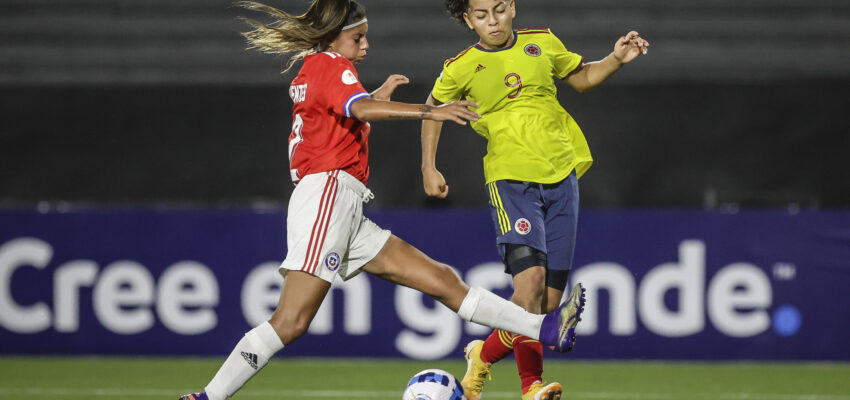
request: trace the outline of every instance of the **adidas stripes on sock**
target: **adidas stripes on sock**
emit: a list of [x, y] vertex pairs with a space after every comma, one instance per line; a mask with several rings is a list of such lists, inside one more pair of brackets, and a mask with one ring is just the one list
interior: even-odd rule
[[231, 396], [267, 364], [270, 358], [284, 347], [279, 337], [273, 328], [268, 322], [264, 322], [245, 334], [235, 347], [211, 381], [206, 387], [205, 391], [210, 400], [224, 400]]
[[503, 359], [514, 352], [513, 342], [518, 335], [499, 329], [494, 329], [484, 342], [481, 352], [481, 360], [491, 364], [499, 361]]

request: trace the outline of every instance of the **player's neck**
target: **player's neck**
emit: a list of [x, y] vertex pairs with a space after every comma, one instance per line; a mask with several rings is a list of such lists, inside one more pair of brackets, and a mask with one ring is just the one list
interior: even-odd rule
[[480, 38], [479, 43], [478, 41], [478, 46], [486, 50], [498, 50], [503, 49], [509, 47], [513, 44], [515, 37], [515, 32], [511, 29], [511, 34], [504, 43], [497, 45], [491, 45], [487, 44]]

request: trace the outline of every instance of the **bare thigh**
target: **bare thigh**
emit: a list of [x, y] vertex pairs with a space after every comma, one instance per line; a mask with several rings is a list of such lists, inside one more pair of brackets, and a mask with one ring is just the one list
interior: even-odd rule
[[431, 297], [445, 305], [456, 313], [470, 288], [462, 281], [456, 271], [448, 265], [435, 261], [419, 250], [396, 236], [392, 235], [376, 257], [364, 266], [363, 270], [388, 281], [415, 289]]
[[288, 345], [303, 335], [306, 331], [317, 312], [331, 285], [329, 282], [307, 273], [293, 270], [287, 272], [281, 292], [278, 306], [269, 321], [277, 333], [284, 345]]

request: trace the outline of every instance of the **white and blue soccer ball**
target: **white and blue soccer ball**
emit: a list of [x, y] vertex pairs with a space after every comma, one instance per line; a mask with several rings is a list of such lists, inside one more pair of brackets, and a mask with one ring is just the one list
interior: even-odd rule
[[437, 369], [428, 369], [419, 372], [412, 377], [405, 388], [403, 396], [403, 400], [466, 400], [460, 382], [451, 374], [443, 370]]

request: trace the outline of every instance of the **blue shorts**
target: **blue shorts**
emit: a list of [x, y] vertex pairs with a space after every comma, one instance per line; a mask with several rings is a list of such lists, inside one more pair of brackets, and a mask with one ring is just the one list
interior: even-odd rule
[[572, 266], [576, 237], [579, 201], [577, 177], [574, 171], [562, 181], [554, 184], [544, 184], [507, 180], [500, 180], [487, 184], [490, 197], [491, 214], [497, 233], [497, 245], [502, 261], [506, 262], [505, 243], [530, 246], [547, 254], [547, 269], [554, 270], [569, 271]]

